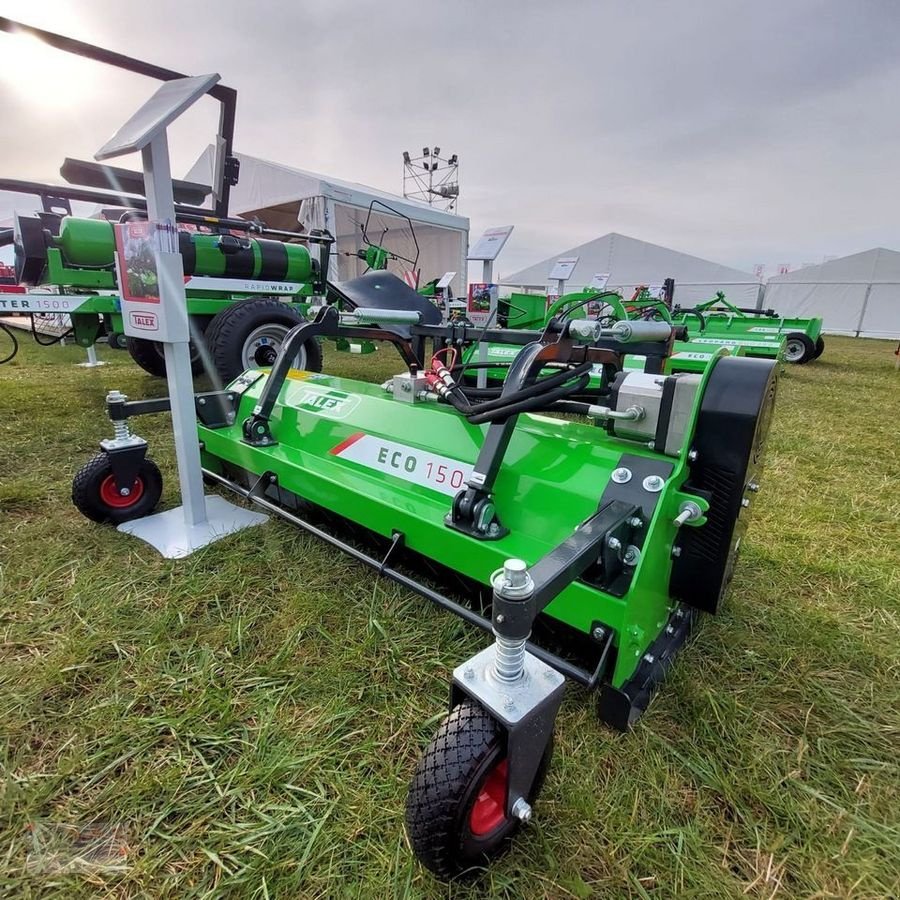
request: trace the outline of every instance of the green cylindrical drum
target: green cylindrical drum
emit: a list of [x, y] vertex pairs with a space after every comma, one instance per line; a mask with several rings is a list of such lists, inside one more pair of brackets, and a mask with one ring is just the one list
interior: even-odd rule
[[313, 262], [307, 247], [297, 244], [287, 244], [277, 241], [221, 235], [179, 232], [179, 249], [183, 257], [185, 274], [282, 281], [307, 282], [313, 277]]
[[[306, 283], [315, 277], [313, 260], [307, 247], [299, 244], [286, 244], [279, 241], [214, 234], [179, 231], [179, 249], [183, 258], [185, 275], [193, 275]], [[68, 266], [88, 268], [112, 267], [115, 259], [115, 237], [112, 223], [103, 219], [78, 218], [69, 216], [62, 219], [59, 235], [52, 239], [52, 243], [61, 250]]]
[[59, 235], [54, 239], [54, 243], [62, 252], [69, 265], [93, 268], [113, 265], [115, 253], [115, 242], [112, 224], [104, 219], [88, 219], [68, 216], [62, 219]]

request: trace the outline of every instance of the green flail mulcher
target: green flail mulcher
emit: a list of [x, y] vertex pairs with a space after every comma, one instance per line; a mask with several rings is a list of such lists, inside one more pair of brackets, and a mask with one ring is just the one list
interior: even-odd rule
[[[593, 690], [600, 720], [622, 731], [635, 723], [703, 613], [716, 614], [728, 586], [753, 507], [776, 390], [776, 362], [715, 352], [701, 372], [667, 373], [675, 332], [668, 322], [636, 321], [610, 323], [554, 316], [541, 332], [442, 323], [438, 309], [389, 273], [373, 272], [328, 290], [334, 302], [311, 309], [310, 320], [291, 328], [271, 369], [246, 371], [221, 390], [196, 396], [197, 431], [206, 479], [264, 511], [276, 514], [493, 637], [485, 648], [453, 669], [448, 713], [412, 775], [405, 815], [411, 846], [424, 865], [444, 880], [475, 869], [502, 850], [514, 833], [530, 820], [552, 758], [554, 725], [567, 679]], [[139, 414], [166, 411], [166, 400], [131, 401], [116, 392], [106, 399], [115, 434], [73, 480], [73, 500], [94, 521], [117, 523], [149, 513], [160, 499], [161, 480], [144, 440], [131, 432], [129, 420]], [[293, 363], [300, 348], [318, 338], [388, 341], [399, 350], [403, 370], [381, 386], [299, 369]], [[517, 349], [502, 383], [480, 389], [466, 385], [462, 355], [476, 336]], [[628, 353], [645, 357], [644, 371], [625, 371]]]
[[[669, 374], [681, 372], [703, 372], [719, 348], [710, 346], [708, 342], [696, 341], [693, 336], [702, 317], [694, 317], [693, 321], [675, 323], [666, 303], [643, 291], [626, 301], [618, 291], [586, 288], [565, 294], [548, 304], [548, 298], [541, 294], [513, 293], [499, 302], [497, 320], [502, 327], [543, 330], [553, 318], [588, 319], [610, 328], [615, 322], [638, 321], [659, 321], [677, 325], [673, 347], [665, 363], [665, 371]], [[480, 364], [486, 369], [486, 381], [502, 381], [516, 350], [501, 342], [483, 342], [483, 348], [474, 344], [466, 351], [465, 361]], [[646, 365], [646, 359], [637, 353], [626, 357], [625, 369], [640, 370]], [[722, 344], [730, 355], [746, 355], [746, 350], [740, 343]], [[598, 384], [602, 378], [602, 371], [598, 366], [593, 373]], [[675, 284], [669, 279], [666, 286], [670, 292]]]
[[694, 343], [718, 346], [736, 346], [742, 348], [746, 355], [767, 358], [781, 358], [790, 364], [804, 364], [816, 359], [824, 352], [825, 345], [822, 333], [822, 318], [788, 318], [781, 316], [772, 309], [740, 308], [729, 302], [721, 290], [710, 300], [688, 309], [676, 307], [672, 310], [672, 320], [688, 327], [694, 335]]

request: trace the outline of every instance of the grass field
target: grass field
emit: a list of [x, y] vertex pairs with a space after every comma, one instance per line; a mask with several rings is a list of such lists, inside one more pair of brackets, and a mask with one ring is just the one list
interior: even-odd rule
[[[71, 477], [107, 433], [102, 395], [113, 386], [135, 397], [163, 394], [165, 385], [141, 373], [124, 354], [102, 349], [103, 369], [77, 369], [83, 350], [36, 347], [27, 339], [18, 360], [0, 369], [0, 733], [2, 741], [0, 888], [12, 897], [441, 897], [449, 894], [412, 859], [401, 825], [408, 779], [446, 704], [450, 668], [484, 645], [484, 637], [279, 521], [234, 536], [183, 561], [163, 561], [146, 545], [79, 517], [69, 500]], [[598, 726], [588, 694], [571, 685], [557, 724], [556, 756], [532, 825], [517, 839], [510, 853], [476, 882], [448, 889], [451, 897], [725, 897], [886, 898], [900, 895], [900, 385], [888, 343], [831, 338], [822, 360], [784, 372], [765, 479], [726, 611], [704, 623], [635, 732], [622, 737]], [[50, 851], [90, 826], [113, 839], [114, 853], [86, 872], [69, 872]], [[138, 422], [167, 481], [164, 504], [178, 502], [167, 419], [155, 416]], [[375, 379], [398, 369], [390, 351], [363, 358], [330, 353], [325, 369]]]

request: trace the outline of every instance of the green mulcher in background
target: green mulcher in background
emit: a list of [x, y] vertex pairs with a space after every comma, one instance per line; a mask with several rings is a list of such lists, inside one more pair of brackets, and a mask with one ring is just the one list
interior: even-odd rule
[[777, 359], [780, 352], [784, 361], [793, 364], [804, 364], [818, 358], [823, 353], [825, 345], [822, 330], [822, 318], [788, 318], [780, 316], [772, 309], [763, 310], [737, 307], [726, 299], [724, 292], [719, 291], [714, 298], [689, 309], [673, 308], [672, 320], [688, 326], [695, 335], [694, 342], [723, 346], [739, 345], [745, 348], [746, 355]]

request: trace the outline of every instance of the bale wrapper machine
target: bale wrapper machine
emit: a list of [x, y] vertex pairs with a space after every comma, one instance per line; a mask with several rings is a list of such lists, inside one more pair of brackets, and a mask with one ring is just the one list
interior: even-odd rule
[[[192, 369], [196, 375], [209, 366], [226, 382], [250, 367], [272, 365], [285, 333], [302, 321], [311, 294], [324, 292], [332, 237], [324, 233], [297, 234], [269, 229], [255, 222], [197, 213], [177, 212], [178, 242], [184, 266], [186, 299], [192, 334]], [[15, 215], [13, 234], [17, 280], [23, 286], [52, 288], [52, 292], [19, 294], [0, 300], [0, 310], [14, 314], [68, 312], [78, 344], [91, 346], [105, 329], [111, 343], [125, 348], [140, 367], [156, 377], [166, 375], [162, 345], [152, 340], [124, 335], [116, 262], [117, 246], [114, 223], [104, 218], [84, 218], [44, 211], [35, 215]], [[322, 357], [320, 346], [314, 341], [300, 349], [296, 364], [306, 369], [321, 369]], [[145, 213], [133, 209], [122, 214], [121, 224], [144, 219]], [[93, 164], [77, 162], [77, 170], [93, 168]]]
[[[669, 322], [601, 322], [554, 317], [542, 331], [487, 329], [442, 322], [436, 308], [390, 273], [374, 272], [329, 289], [334, 303], [312, 308], [309, 320], [290, 331], [271, 370], [248, 370], [222, 390], [195, 396], [205, 478], [326, 541], [361, 563], [493, 635], [494, 642], [453, 670], [449, 714], [413, 774], [405, 816], [411, 845], [421, 861], [441, 879], [472, 870], [496, 854], [531, 815], [552, 755], [552, 734], [567, 678], [595, 691], [600, 720], [625, 731], [638, 719], [702, 612], [716, 613], [731, 577], [759, 479], [776, 386], [776, 363], [717, 352], [702, 372], [664, 374], [675, 334]], [[149, 512], [160, 498], [159, 472], [147, 456], [147, 443], [129, 430], [131, 416], [166, 410], [167, 400], [133, 401], [113, 392], [106, 400], [115, 435], [73, 480], [73, 500], [94, 520], [118, 522]], [[389, 340], [402, 355], [404, 370], [381, 386], [292, 368], [297, 348], [314, 338]], [[501, 386], [478, 389], [464, 385], [461, 354], [477, 334], [519, 348]], [[624, 359], [631, 352], [647, 358], [644, 372], [625, 372]], [[604, 373], [600, 383], [590, 383], [594, 365]]]

